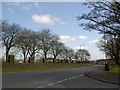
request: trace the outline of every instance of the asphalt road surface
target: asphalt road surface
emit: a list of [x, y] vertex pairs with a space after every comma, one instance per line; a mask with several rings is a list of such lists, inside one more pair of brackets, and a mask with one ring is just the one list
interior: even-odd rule
[[28, 72], [24, 72], [10, 73], [6, 73], [2, 74], [2, 88], [118, 88], [118, 85], [114, 84], [108, 83], [103, 82], [92, 79], [84, 75], [88, 72], [94, 70], [98, 68], [102, 67], [104, 66], [90, 66], [92, 67], [88, 67], [74, 68], [70, 69], [54, 70], [37, 71]]

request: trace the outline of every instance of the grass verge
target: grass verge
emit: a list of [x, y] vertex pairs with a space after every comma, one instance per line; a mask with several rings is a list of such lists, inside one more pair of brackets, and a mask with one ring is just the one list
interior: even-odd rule
[[29, 71], [44, 70], [48, 70], [59, 69], [72, 68], [76, 68], [86, 66], [91, 66], [91, 64], [78, 64], [68, 63], [70, 64], [66, 63], [61, 63], [63, 64], [59, 63], [46, 63], [42, 64], [44, 63], [40, 63], [26, 64], [5, 64], [5, 62], [2, 66], [2, 70], [3, 74], [5, 72], [24, 72]]
[[120, 76], [120, 66], [111, 66], [110, 69], [110, 73], [115, 74], [119, 74]]

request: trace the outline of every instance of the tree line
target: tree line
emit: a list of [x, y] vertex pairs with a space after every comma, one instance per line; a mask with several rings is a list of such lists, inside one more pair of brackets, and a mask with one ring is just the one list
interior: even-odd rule
[[92, 2], [84, 3], [84, 5], [89, 6], [87, 7], [91, 9], [89, 13], [83, 14], [77, 17], [78, 20], [84, 20], [88, 21], [85, 23], [81, 23], [80, 26], [83, 26], [85, 30], [91, 31], [94, 30], [98, 31], [100, 34], [104, 34], [103, 35], [102, 41], [101, 39], [100, 42], [97, 46], [99, 47], [101, 51], [105, 52], [106, 55], [110, 58], [114, 60], [116, 64], [120, 66], [120, 1], [114, 1], [110, 2]]
[[13, 24], [8, 23], [7, 21], [3, 20], [0, 26], [2, 27], [2, 31], [0, 33], [0, 39], [3, 47], [5, 47], [6, 61], [7, 63], [8, 61], [8, 57], [10, 53], [11, 50], [17, 51], [21, 53], [22, 54], [24, 63], [28, 60], [28, 57], [30, 57], [34, 59], [37, 55], [41, 55], [42, 56], [42, 60], [43, 64], [48, 58], [51, 58], [48, 56], [52, 56], [53, 62], [54, 63], [58, 60], [62, 59], [65, 60], [72, 62], [73, 58], [75, 61], [75, 59], [81, 61], [85, 61], [90, 59], [90, 55], [88, 50], [84, 49], [79, 49], [76, 51], [70, 48], [65, 46], [62, 42], [60, 42], [59, 36], [55, 34], [51, 33], [52, 32], [48, 29], [44, 29], [36, 31], [33, 30], [28, 28], [24, 28], [17, 24], [11, 23]]

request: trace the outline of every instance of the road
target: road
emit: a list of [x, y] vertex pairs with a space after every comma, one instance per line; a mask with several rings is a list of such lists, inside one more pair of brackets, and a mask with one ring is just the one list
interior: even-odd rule
[[107, 83], [95, 80], [90, 78], [84, 75], [88, 72], [94, 70], [98, 68], [102, 67], [104, 66], [90, 66], [92, 67], [88, 67], [74, 68], [70, 69], [54, 70], [37, 71], [28, 72], [24, 72], [10, 73], [4, 73], [2, 76], [2, 88], [117, 88], [118, 86], [119, 85]]

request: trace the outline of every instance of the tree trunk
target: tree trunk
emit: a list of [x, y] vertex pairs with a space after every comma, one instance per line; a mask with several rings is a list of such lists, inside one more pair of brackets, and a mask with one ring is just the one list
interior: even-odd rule
[[43, 57], [43, 64], [45, 60]]
[[53, 58], [53, 63], [55, 63], [55, 58]]
[[54, 56], [53, 61], [54, 64], [55, 62], [56, 56]]
[[62, 64], [62, 60], [60, 60], [61, 62]]
[[26, 63], [26, 61], [28, 53], [24, 52], [23, 53], [24, 59], [24, 63]]
[[9, 57], [8, 59], [9, 54], [9, 50], [10, 49], [6, 48], [6, 62], [8, 62], [8, 61]]
[[31, 53], [30, 57], [33, 58], [34, 61], [34, 56], [36, 55], [32, 54]]
[[26, 54], [27, 53], [23, 52], [24, 59], [24, 63], [26, 63]]
[[72, 62], [72, 58], [69, 58], [70, 62], [71, 64]]
[[45, 51], [45, 60], [47, 57], [47, 53]]
[[47, 57], [47, 52], [44, 52], [43, 64], [44, 62], [45, 64], [45, 61]]

